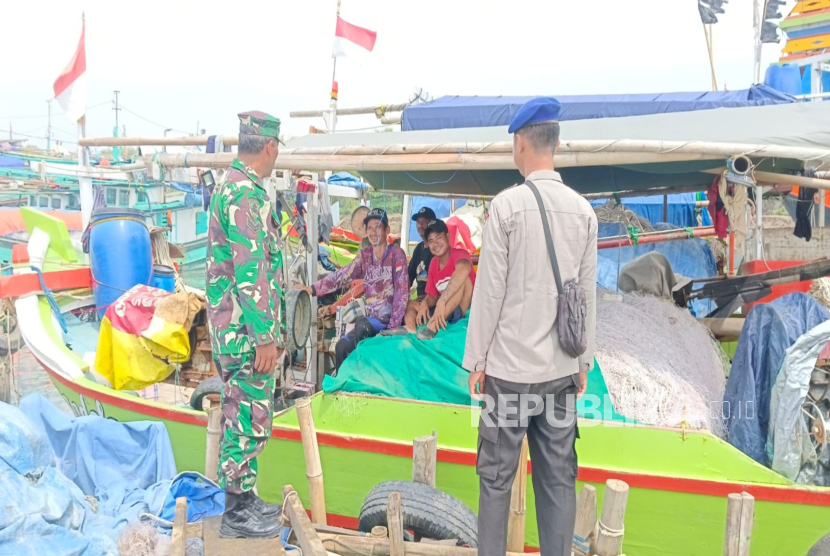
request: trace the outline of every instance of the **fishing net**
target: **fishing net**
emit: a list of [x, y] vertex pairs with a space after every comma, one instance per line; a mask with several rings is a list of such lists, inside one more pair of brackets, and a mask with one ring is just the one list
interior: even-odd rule
[[725, 386], [725, 356], [710, 332], [687, 311], [659, 298], [637, 294], [618, 295], [599, 290], [597, 304], [596, 358], [601, 367], [614, 406], [619, 413], [635, 420], [657, 426], [684, 427], [692, 429], [705, 429], [724, 437], [724, 426], [718, 416]]
[[825, 277], [814, 280], [808, 293], [822, 305], [826, 308], [830, 310], [830, 278]]
[[[170, 555], [171, 540], [170, 536], [158, 532], [155, 526], [141, 522], [136, 522], [127, 526], [122, 533], [118, 541], [119, 556], [166, 556]], [[185, 556], [204, 556], [204, 545], [201, 538], [189, 538], [185, 544]]]
[[646, 219], [639, 216], [634, 212], [612, 199], [607, 201], [605, 205], [597, 206], [593, 207], [598, 221], [602, 223], [621, 223], [625, 229], [632, 227], [636, 228], [639, 232], [649, 232], [654, 231], [652, 224]]

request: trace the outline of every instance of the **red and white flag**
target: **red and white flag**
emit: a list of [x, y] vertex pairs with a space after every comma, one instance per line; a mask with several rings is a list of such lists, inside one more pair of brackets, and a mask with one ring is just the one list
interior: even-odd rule
[[55, 97], [59, 102], [64, 111], [71, 120], [76, 121], [84, 116], [86, 100], [86, 80], [85, 33], [85, 26], [84, 24], [77, 49], [69, 63], [57, 79], [53, 86]]
[[351, 43], [359, 46], [371, 52], [373, 50], [377, 36], [376, 32], [357, 26], [347, 22], [338, 16], [332, 53], [332, 57], [337, 57], [346, 56], [347, 50], [347, 43]]

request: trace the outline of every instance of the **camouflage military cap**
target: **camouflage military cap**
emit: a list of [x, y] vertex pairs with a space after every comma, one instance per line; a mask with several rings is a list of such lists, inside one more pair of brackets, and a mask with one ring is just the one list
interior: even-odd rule
[[277, 138], [280, 143], [285, 144], [279, 138], [280, 125], [281, 123], [279, 119], [261, 111], [248, 111], [238, 114], [240, 122], [240, 134], [249, 135], [259, 135]]

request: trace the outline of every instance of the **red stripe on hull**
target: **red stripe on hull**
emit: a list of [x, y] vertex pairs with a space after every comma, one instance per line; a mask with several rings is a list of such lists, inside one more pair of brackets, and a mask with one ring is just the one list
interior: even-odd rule
[[[603, 485], [609, 478], [624, 480], [630, 487], [673, 492], [724, 497], [731, 493], [747, 492], [762, 501], [830, 506], [830, 489], [821, 490], [705, 480], [611, 471], [603, 468], [579, 467], [578, 480]], [[146, 403], [128, 400], [86, 388], [55, 373], [39, 361], [46, 371], [65, 386], [81, 394], [113, 406], [159, 419], [202, 426], [206, 426], [206, 419], [179, 412], [150, 406]], [[318, 444], [324, 446], [408, 458], [412, 459], [413, 449], [411, 444], [361, 438], [318, 432]], [[469, 466], [476, 466], [476, 453], [438, 448], [436, 461]], [[300, 430], [274, 427], [270, 436], [278, 439], [301, 442]], [[343, 527], [356, 528], [356, 520], [349, 525], [337, 525]], [[352, 520], [344, 516], [332, 516], [338, 523], [341, 518]], [[528, 462], [528, 473], [532, 472], [531, 462]]]

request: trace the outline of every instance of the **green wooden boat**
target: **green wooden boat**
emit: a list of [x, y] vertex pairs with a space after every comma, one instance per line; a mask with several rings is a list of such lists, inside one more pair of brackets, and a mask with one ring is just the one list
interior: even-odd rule
[[[595, 485], [601, 502], [606, 479], [622, 479], [631, 486], [625, 521], [625, 553], [637, 556], [719, 554], [723, 547], [728, 493], [748, 492], [756, 498], [752, 556], [803, 554], [830, 529], [830, 489], [795, 484], [757, 463], [720, 438], [706, 432], [627, 424], [582, 418], [578, 446], [580, 484]], [[329, 524], [355, 528], [363, 499], [372, 487], [383, 480], [411, 480], [413, 438], [438, 431], [437, 487], [477, 509], [479, 484], [475, 473], [477, 409], [464, 406], [355, 395], [331, 395], [315, 394], [312, 405], [323, 465]], [[93, 323], [84, 322], [72, 313], [90, 306], [91, 298], [77, 297], [61, 305], [70, 330], [65, 343], [45, 297], [31, 295], [15, 301], [23, 338], [76, 414], [96, 414], [119, 421], [156, 420], [166, 423], [179, 471], [205, 469], [206, 414], [187, 405], [146, 400], [133, 392], [117, 391], [97, 383], [89, 372], [98, 333]], [[309, 501], [303, 452], [296, 414], [292, 407], [274, 415], [272, 438], [261, 457], [259, 492], [266, 499], [280, 502], [282, 485], [293, 484], [307, 505]], [[527, 547], [538, 546], [532, 484], [528, 481]]]

